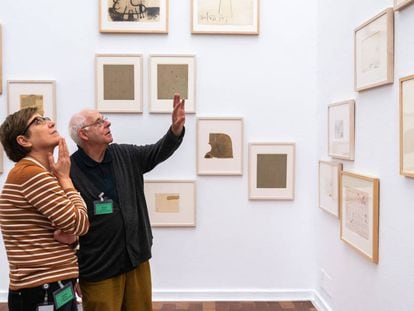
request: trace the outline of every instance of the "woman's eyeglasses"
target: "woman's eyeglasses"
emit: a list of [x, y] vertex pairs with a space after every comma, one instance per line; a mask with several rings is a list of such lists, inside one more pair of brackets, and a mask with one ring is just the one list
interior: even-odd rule
[[48, 122], [53, 120], [49, 117], [45, 117], [37, 116], [27, 125], [22, 133], [22, 135], [26, 135], [26, 134], [28, 130], [33, 124], [37, 126], [38, 125], [42, 125]]

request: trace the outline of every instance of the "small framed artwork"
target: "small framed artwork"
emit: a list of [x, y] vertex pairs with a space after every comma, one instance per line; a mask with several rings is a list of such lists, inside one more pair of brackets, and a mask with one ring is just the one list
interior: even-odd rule
[[2, 45], [3, 47], [2, 38], [2, 27], [0, 23], [0, 94], [2, 94], [3, 90], [3, 73], [2, 56]]
[[192, 34], [229, 34], [252, 35], [259, 35], [259, 0], [223, 0], [219, 1], [215, 0], [192, 0], [192, 15], [191, 19], [192, 23]]
[[323, 210], [338, 218], [339, 218], [339, 189], [340, 173], [342, 170], [342, 163], [335, 162], [331, 161], [319, 161], [319, 207]]
[[330, 157], [341, 159], [350, 160], [354, 160], [355, 138], [355, 100], [348, 100], [341, 102], [335, 103], [328, 106], [328, 153]]
[[294, 200], [295, 172], [295, 143], [249, 143], [249, 199], [254, 200]]
[[99, 28], [101, 33], [154, 33], [168, 33], [168, 0], [99, 0]]
[[406, 7], [414, 3], [414, 0], [394, 0], [394, 10], [396, 11], [401, 10]]
[[4, 154], [4, 149], [1, 143], [0, 144], [0, 173], [1, 175], [4, 171], [4, 164], [3, 160]]
[[409, 177], [414, 177], [414, 74], [400, 79], [400, 149], [400, 174]]
[[195, 56], [193, 55], [151, 55], [149, 61], [149, 65], [150, 103], [149, 113], [171, 113], [173, 109], [173, 98], [175, 93], [180, 93], [181, 98], [185, 99], [185, 107], [186, 113], [195, 113]]
[[201, 117], [197, 119], [197, 153], [196, 157], [197, 165], [197, 175], [242, 175], [243, 133], [243, 118], [213, 118]]
[[390, 8], [384, 11], [357, 28], [354, 32], [354, 68], [355, 90], [360, 91], [387, 84], [393, 83], [394, 65], [394, 10]]
[[154, 227], [195, 227], [195, 182], [182, 180], [178, 181], [173, 181], [147, 180], [145, 182], [144, 191], [148, 207], [151, 224]]
[[55, 81], [47, 80], [7, 80], [8, 96], [8, 113], [10, 114], [24, 108], [33, 107], [37, 107], [39, 114], [50, 117], [56, 120], [55, 105], [55, 99], [56, 93], [55, 88]]
[[97, 108], [100, 112], [115, 113], [142, 113], [142, 98], [143, 94], [142, 85], [142, 55], [128, 55], [106, 54], [98, 54], [96, 57], [96, 102]]
[[378, 263], [379, 227], [379, 179], [344, 171], [341, 173], [340, 192], [340, 236], [342, 240], [356, 249], [374, 263]]

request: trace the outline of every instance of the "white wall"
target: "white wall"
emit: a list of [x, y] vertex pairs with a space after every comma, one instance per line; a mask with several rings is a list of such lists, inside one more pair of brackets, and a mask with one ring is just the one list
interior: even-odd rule
[[[47, 0], [27, 1], [0, 0], [0, 20], [3, 25], [4, 57], [4, 80], [21, 79], [55, 79], [57, 84], [57, 121], [60, 132], [67, 137], [66, 125], [71, 115], [82, 108], [94, 106], [94, 53], [141, 53], [145, 56], [144, 71], [144, 91], [148, 88], [147, 67], [148, 55], [152, 53], [195, 53], [197, 61], [197, 111], [199, 116], [242, 116], [244, 120], [244, 169], [242, 177], [195, 176], [195, 114], [187, 117], [187, 133], [183, 145], [172, 159], [158, 167], [149, 178], [197, 179], [197, 227], [189, 229], [155, 229], [152, 266], [154, 292], [162, 298], [162, 294], [197, 291], [214, 297], [214, 293], [230, 292], [248, 300], [256, 293], [275, 295], [299, 295], [315, 287], [316, 282], [314, 218], [316, 202], [317, 124], [318, 120], [316, 98], [316, 1], [303, 0], [295, 1], [261, 0], [261, 36], [203, 36], [190, 34], [190, 1], [170, 0], [170, 30], [168, 35], [102, 34], [98, 32], [97, 1], [74, 0], [69, 2]], [[250, 202], [247, 197], [247, 143], [258, 141], [296, 141], [296, 195], [294, 201], [281, 202]], [[140, 115], [110, 115], [115, 142], [150, 143], [162, 135], [169, 125], [169, 115], [149, 115], [147, 102], [148, 92], [144, 92], [144, 113]], [[3, 245], [0, 249], [0, 291], [7, 291], [7, 262]], [[8, 112], [5, 92], [0, 98], [0, 115], [4, 118]], [[5, 172], [9, 170], [13, 163], [5, 160]], [[4, 182], [6, 174], [2, 174], [0, 183]]]
[[361, 1], [357, 0], [341, 1], [326, 0], [318, 2], [318, 91], [317, 100], [319, 105], [320, 123], [319, 158], [327, 159], [327, 105], [333, 102], [352, 98], [356, 99], [356, 145], [355, 162], [344, 161], [344, 169], [376, 176], [380, 179], [380, 219], [379, 242], [379, 265], [373, 264], [339, 239], [339, 221], [321, 210], [316, 212], [315, 222], [317, 246], [317, 270], [324, 269], [333, 280], [322, 281], [319, 277], [317, 289], [334, 311], [414, 310], [414, 297], [411, 292], [414, 284], [414, 246], [412, 238], [414, 234], [414, 211], [412, 204], [414, 200], [414, 180], [399, 176], [399, 128], [398, 79], [414, 73], [414, 37], [412, 33], [414, 26], [414, 6], [395, 14], [395, 80], [394, 84], [357, 93], [353, 92], [353, 33], [354, 29], [384, 9], [393, 5], [392, 0], [379, 0]]

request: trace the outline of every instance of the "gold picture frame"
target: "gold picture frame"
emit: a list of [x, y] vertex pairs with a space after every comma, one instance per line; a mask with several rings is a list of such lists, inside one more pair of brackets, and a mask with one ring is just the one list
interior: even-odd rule
[[404, 176], [414, 178], [414, 75], [409, 75], [411, 76], [404, 77], [399, 80], [399, 91], [400, 113], [400, 174]]

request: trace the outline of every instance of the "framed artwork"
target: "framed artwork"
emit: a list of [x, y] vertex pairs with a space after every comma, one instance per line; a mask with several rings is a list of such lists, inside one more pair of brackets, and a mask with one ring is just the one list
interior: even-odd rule
[[295, 143], [250, 143], [249, 146], [249, 198], [251, 200], [294, 200], [295, 172]]
[[349, 100], [328, 105], [328, 153], [330, 157], [348, 160], [354, 160], [355, 138], [355, 100]]
[[99, 0], [99, 28], [101, 33], [168, 33], [168, 0]]
[[180, 93], [181, 97], [185, 99], [185, 107], [186, 113], [195, 113], [195, 56], [193, 55], [150, 55], [149, 64], [149, 70], [150, 74], [149, 78], [150, 90], [150, 113], [171, 113], [173, 109], [173, 98], [175, 93]]
[[144, 191], [148, 207], [151, 224], [154, 227], [195, 227], [195, 181], [173, 181], [147, 180], [145, 182]]
[[394, 0], [394, 10], [397, 11], [402, 9], [414, 3], [414, 0]]
[[50, 117], [56, 120], [55, 105], [56, 90], [55, 81], [49, 80], [7, 80], [8, 100], [8, 115], [21, 109], [29, 107], [37, 107], [39, 114]]
[[340, 173], [342, 170], [343, 165], [341, 163], [329, 161], [319, 161], [319, 196], [319, 206], [320, 208], [338, 218], [339, 218], [339, 189]]
[[388, 8], [376, 16], [354, 30], [354, 68], [355, 90], [360, 91], [387, 84], [393, 83], [394, 65], [394, 12], [392, 8]]
[[0, 173], [1, 175], [4, 171], [4, 164], [3, 160], [4, 154], [4, 149], [1, 143], [0, 144]]
[[196, 149], [197, 175], [242, 175], [243, 133], [243, 118], [200, 118], [197, 118], [197, 147]]
[[2, 56], [2, 45], [3, 47], [2, 38], [2, 27], [0, 24], [0, 94], [2, 94], [3, 90], [3, 73]]
[[192, 0], [192, 15], [191, 19], [192, 23], [192, 34], [230, 34], [253, 35], [259, 35], [259, 0]]
[[142, 75], [143, 68], [142, 63], [142, 55], [127, 55], [105, 54], [98, 54], [96, 57], [96, 104], [97, 108], [100, 112], [117, 113], [142, 113], [143, 80]]
[[414, 177], [414, 74], [400, 79], [400, 174], [409, 177]]
[[379, 227], [379, 179], [344, 171], [341, 172], [340, 193], [340, 236], [342, 240], [356, 249], [374, 263], [378, 263]]

